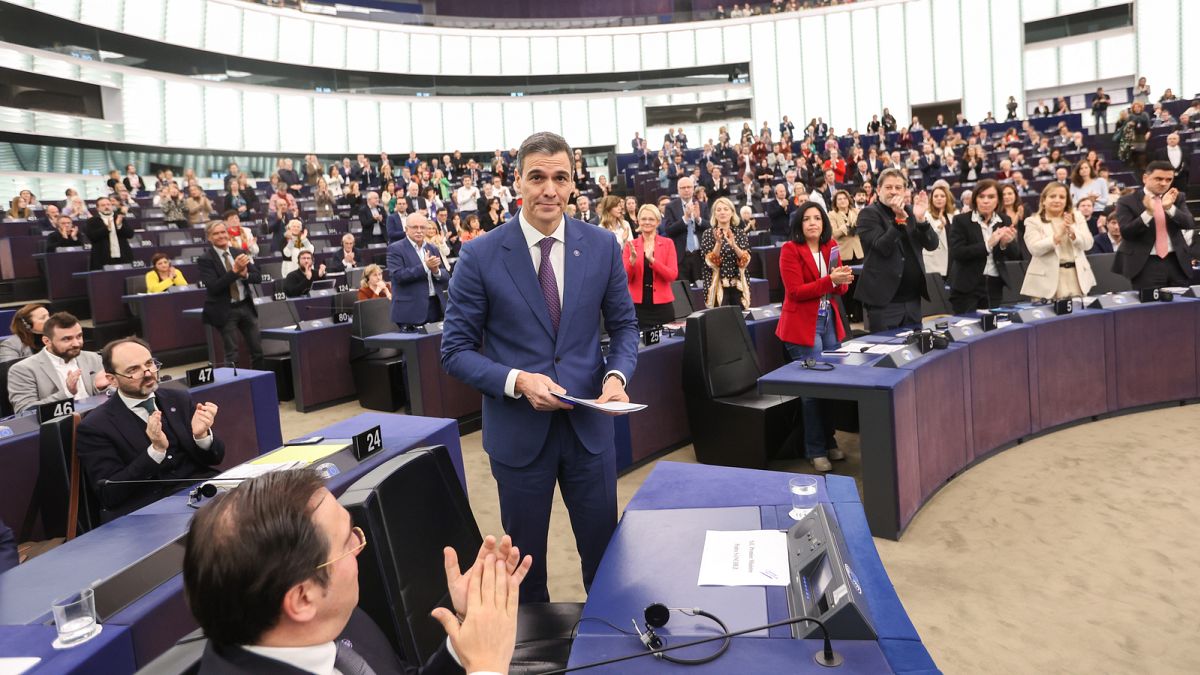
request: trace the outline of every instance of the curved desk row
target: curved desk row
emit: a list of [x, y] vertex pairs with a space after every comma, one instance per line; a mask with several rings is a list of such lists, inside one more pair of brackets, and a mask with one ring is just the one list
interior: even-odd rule
[[[805, 396], [856, 402], [861, 449], [863, 502], [873, 534], [897, 540], [922, 505], [951, 478], [989, 454], [1061, 426], [1154, 405], [1193, 401], [1200, 397], [1200, 301], [1180, 297], [1173, 302], [1123, 305], [1112, 309], [1085, 309], [1057, 317], [1046, 307], [1043, 318], [965, 337], [944, 350], [935, 350], [897, 368], [873, 367], [883, 356], [858, 353], [847, 356], [823, 356], [821, 360], [835, 364], [834, 371], [813, 371], [790, 363], [762, 377], [758, 384], [763, 393]], [[870, 336], [866, 341], [887, 341], [889, 336]]]

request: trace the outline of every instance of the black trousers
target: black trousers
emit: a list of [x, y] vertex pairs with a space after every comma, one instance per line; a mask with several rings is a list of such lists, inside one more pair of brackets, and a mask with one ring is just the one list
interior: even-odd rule
[[1182, 268], [1177, 258], [1173, 253], [1164, 259], [1151, 252], [1141, 270], [1131, 280], [1132, 287], [1136, 290], [1158, 288], [1166, 286], [1186, 286], [1191, 285], [1190, 274]]
[[700, 251], [693, 251], [684, 253], [683, 259], [679, 263], [679, 270], [678, 279], [687, 281], [690, 285], [701, 280], [704, 267], [703, 257]]
[[252, 300], [248, 299], [240, 303], [235, 303], [231, 305], [230, 313], [224, 325], [220, 327], [226, 359], [228, 363], [237, 363], [239, 356], [239, 346], [237, 338], [239, 333], [243, 337], [250, 352], [252, 369], [261, 369], [263, 365], [263, 355], [260, 332], [257, 317], [252, 308]]
[[997, 307], [1003, 304], [1003, 291], [1005, 287], [1003, 280], [999, 277], [985, 276], [983, 282], [976, 286], [974, 290], [969, 292], [951, 291], [949, 298], [953, 312], [957, 314], [967, 313], [979, 309], [988, 309]]
[[867, 330], [873, 333], [905, 327], [919, 327], [921, 323], [921, 302], [919, 297], [915, 300], [889, 303], [881, 306], [865, 305], [866, 321]]

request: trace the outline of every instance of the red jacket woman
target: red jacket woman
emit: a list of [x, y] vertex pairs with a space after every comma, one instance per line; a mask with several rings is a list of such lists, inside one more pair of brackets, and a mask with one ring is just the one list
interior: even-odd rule
[[[641, 326], [651, 326], [669, 323], [674, 319], [673, 306], [674, 296], [671, 285], [678, 275], [675, 245], [671, 239], [657, 234], [657, 228], [661, 217], [656, 206], [647, 203], [639, 209], [637, 216], [639, 236], [632, 239], [626, 244], [622, 252], [622, 258], [628, 279], [628, 286]], [[649, 241], [651, 252], [647, 257], [646, 245]]]
[[[836, 243], [833, 239], [822, 236], [825, 241], [818, 246], [824, 270], [819, 270], [808, 241], [791, 240], [785, 243], [780, 251], [780, 276], [786, 292], [776, 334], [783, 342], [808, 347], [813, 347], [817, 324], [818, 312], [823, 297], [834, 295], [844, 295], [849, 288], [848, 284], [836, 284], [829, 271], [841, 263], [830, 266], [830, 254]], [[837, 303], [830, 303], [838, 341], [844, 340], [844, 331]]]

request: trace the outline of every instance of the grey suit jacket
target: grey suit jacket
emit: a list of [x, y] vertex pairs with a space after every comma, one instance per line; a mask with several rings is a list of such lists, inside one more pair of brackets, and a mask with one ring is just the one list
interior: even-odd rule
[[[39, 353], [16, 364], [9, 370], [9, 399], [17, 413], [40, 404], [71, 397], [60, 384], [58, 376], [50, 359], [49, 350], [43, 349]], [[99, 392], [94, 386], [94, 373], [103, 372], [102, 362], [99, 353], [83, 350], [76, 360], [76, 365], [81, 371], [80, 382], [85, 388], [88, 395], [94, 395]]]
[[0, 342], [0, 362], [20, 359], [31, 355], [32, 351], [29, 347], [22, 343], [19, 336], [15, 335], [11, 335]]

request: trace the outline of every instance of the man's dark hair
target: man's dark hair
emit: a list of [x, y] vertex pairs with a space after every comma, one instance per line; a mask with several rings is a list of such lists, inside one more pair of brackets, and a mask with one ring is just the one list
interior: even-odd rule
[[303, 249], [298, 252], [297, 257], [297, 261], [305, 255], [315, 258], [313, 252], [306, 249]]
[[524, 159], [531, 154], [537, 154], [556, 155], [560, 153], [566, 153], [568, 157], [572, 157], [572, 151], [568, 143], [562, 136], [549, 132], [537, 132], [526, 138], [520, 146], [515, 163], [515, 169], [518, 176], [522, 175]]
[[832, 233], [831, 222], [825, 209], [817, 202], [809, 200], [801, 204], [792, 214], [789, 219], [789, 232], [792, 241], [798, 244], [804, 244], [806, 240], [803, 230], [803, 222], [804, 214], [811, 208], [816, 208], [821, 215], [822, 223], [822, 230], [818, 241], [822, 246], [831, 239]]
[[51, 314], [43, 326], [43, 335], [53, 340], [55, 330], [71, 328], [78, 324], [79, 320], [73, 315], [64, 311]]
[[324, 482], [312, 468], [269, 473], [243, 482], [202, 507], [193, 517], [186, 536], [183, 569], [185, 592], [191, 612], [209, 639], [220, 645], [254, 645], [265, 632], [278, 625], [283, 597], [295, 585], [311, 578], [323, 586], [329, 582], [328, 568], [317, 568], [328, 560], [331, 544], [313, 521], [311, 499]]
[[115, 374], [115, 370], [112, 362], [112, 354], [115, 348], [122, 344], [133, 343], [140, 345], [150, 351], [152, 351], [149, 344], [141, 338], [134, 336], [129, 336], [110, 341], [101, 349], [100, 354], [104, 371]]
[[1165, 160], [1153, 160], [1146, 165], [1145, 174], [1149, 174], [1155, 171], [1167, 171], [1174, 172], [1174, 168], [1170, 162]]

